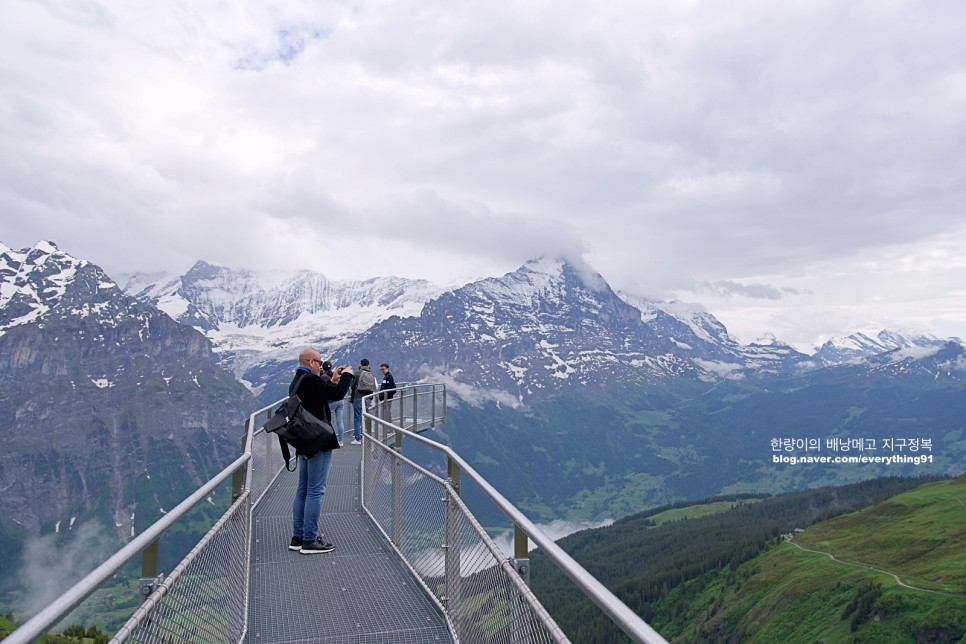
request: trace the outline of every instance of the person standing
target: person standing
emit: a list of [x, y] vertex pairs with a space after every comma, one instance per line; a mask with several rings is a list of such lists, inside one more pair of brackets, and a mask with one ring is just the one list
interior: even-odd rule
[[360, 360], [359, 367], [351, 389], [351, 401], [353, 408], [353, 424], [354, 438], [351, 444], [356, 445], [361, 444], [362, 434], [362, 423], [363, 401], [364, 397], [375, 392], [377, 388], [375, 376], [371, 373], [370, 363], [368, 359], [364, 358]]
[[[345, 411], [344, 398], [336, 401], [329, 401], [328, 405], [329, 407], [332, 419], [332, 424], [335, 429], [340, 448], [344, 445], [345, 417]], [[321, 376], [323, 380], [327, 380], [331, 379], [333, 375], [331, 362], [325, 361], [322, 365], [322, 371]]]
[[[323, 540], [318, 532], [318, 523], [332, 457], [332, 450], [323, 450], [311, 455], [297, 452], [299, 479], [293, 503], [293, 532], [289, 549], [304, 554], [329, 553], [335, 549], [334, 545]], [[343, 399], [354, 379], [351, 367], [338, 367], [327, 382], [320, 375], [323, 362], [320, 354], [316, 349], [306, 348], [299, 354], [299, 364], [289, 389], [289, 395], [297, 394], [306, 410], [320, 419], [332, 422], [328, 401]]]
[[392, 421], [391, 410], [391, 400], [394, 396], [396, 392], [396, 385], [388, 363], [383, 363], [379, 366], [383, 376], [382, 382], [379, 388], [379, 399], [381, 402], [381, 418], [390, 422]]

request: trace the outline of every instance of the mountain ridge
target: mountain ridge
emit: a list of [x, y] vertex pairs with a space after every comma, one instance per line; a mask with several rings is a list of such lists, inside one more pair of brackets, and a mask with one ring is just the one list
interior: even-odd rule
[[[215, 266], [199, 260], [183, 275], [148, 283], [135, 279], [130, 280], [138, 298], [154, 303], [177, 321], [200, 330], [214, 343], [225, 367], [246, 384], [245, 373], [254, 363], [290, 361], [302, 346], [313, 345], [328, 353], [352, 337], [391, 315], [417, 315], [425, 301], [436, 295], [439, 289], [424, 280], [405, 280], [395, 277], [334, 281], [319, 273], [309, 271], [275, 272], [269, 275]], [[259, 391], [259, 383], [249, 383], [254, 391]]]
[[[390, 363], [397, 382], [432, 381], [447, 384], [449, 413], [463, 431], [442, 430], [441, 438], [470, 456], [483, 474], [506, 481], [520, 506], [550, 520], [559, 515], [581, 520], [619, 516], [647, 504], [718, 493], [822, 484], [835, 476], [862, 477], [861, 470], [821, 466], [789, 468], [767, 464], [769, 440], [798, 437], [821, 441], [850, 434], [881, 442], [890, 434], [935, 440], [935, 461], [927, 471], [953, 472], [964, 445], [956, 432], [966, 371], [962, 344], [906, 348], [879, 356], [808, 371], [808, 355], [794, 353], [781, 343], [739, 346], [713, 316], [683, 303], [634, 305], [624, 300], [588, 267], [557, 258], [539, 258], [499, 277], [486, 278], [431, 297], [398, 298], [418, 309], [418, 315], [380, 313], [384, 317], [326, 355], [337, 364], [354, 364], [361, 358]], [[272, 323], [262, 296], [241, 306], [236, 295], [259, 291], [251, 274], [235, 278], [203, 262], [191, 279], [167, 280], [154, 292], [194, 297], [202, 314]], [[214, 358], [268, 405], [286, 394], [297, 351], [312, 340], [292, 334], [267, 350], [242, 357], [239, 348], [210, 346]], [[573, 453], [566, 446], [592, 429], [601, 429], [601, 439]], [[214, 280], [216, 292], [204, 296], [202, 287]], [[553, 477], [556, 471], [568, 472], [566, 485]], [[303, 301], [321, 307], [315, 295]], [[523, 475], [513, 464], [527, 463]], [[147, 297], [144, 304], [162, 314]], [[320, 293], [304, 285], [299, 292]]]
[[[95, 264], [60, 251], [55, 244], [44, 242], [30, 249], [0, 252], [0, 417], [5, 419], [0, 431], [6, 450], [0, 457], [0, 514], [6, 524], [17, 524], [32, 532], [61, 523], [73, 525], [74, 519], [100, 517], [121, 536], [130, 535], [136, 522], [151, 521], [188, 485], [201, 483], [220, 469], [237, 450], [238, 423], [256, 403], [242, 386], [217, 366], [211, 343], [198, 331], [178, 323], [148, 303], [128, 295]], [[154, 480], [143, 486], [144, 497], [132, 496], [125, 482], [145, 476]], [[167, 471], [160, 462], [174, 456], [175, 471]]]
[[[354, 352], [399, 362], [410, 380], [435, 376], [466, 386], [484, 389], [496, 388], [517, 401], [527, 394], [520, 384], [525, 370], [504, 348], [470, 357], [499, 367], [511, 377], [466, 373], [474, 370], [464, 352], [433, 347], [434, 360], [402, 356], [390, 346], [394, 328], [404, 335], [418, 332], [412, 320], [427, 314], [426, 305], [443, 297], [428, 310], [439, 311], [447, 305], [457, 307], [436, 320], [425, 322], [422, 332], [403, 343], [424, 342], [433, 345], [426, 331], [484, 345], [491, 339], [502, 340], [508, 324], [538, 328], [534, 316], [551, 316], [559, 306], [567, 305], [587, 318], [607, 312], [609, 322], [624, 324], [624, 348], [616, 351], [615, 328], [609, 329], [611, 349], [598, 354], [607, 369], [625, 362], [643, 373], [673, 377], [685, 374], [704, 379], [741, 379], [764, 373], [791, 374], [860, 361], [899, 347], [938, 346], [945, 342], [933, 336], [882, 330], [875, 341], [860, 342], [860, 333], [827, 342], [810, 356], [773, 337], [744, 345], [733, 339], [723, 324], [701, 306], [679, 302], [661, 302], [612, 291], [604, 278], [585, 263], [541, 256], [502, 276], [485, 278], [447, 290], [422, 281], [376, 278], [360, 282], [331, 282], [321, 274], [305, 272], [265, 275], [214, 266], [200, 260], [184, 276], [148, 283], [133, 281], [138, 297], [155, 302], [175, 318], [204, 332], [214, 344], [225, 366], [257, 393], [278, 393], [279, 381], [300, 346], [314, 345], [337, 361], [358, 359]], [[570, 358], [553, 355], [589, 321], [571, 317], [570, 321], [558, 320], [558, 334], [531, 334], [534, 349], [543, 353], [546, 375], [563, 380], [580, 370], [578, 363], [594, 354], [590, 347], [578, 347]], [[569, 279], [568, 303], [559, 287]], [[279, 306], [284, 299], [299, 301], [285, 309]], [[245, 286], [233, 292], [225, 284]], [[636, 309], [636, 321], [624, 304]], [[327, 304], [319, 294], [334, 296]], [[497, 328], [494, 313], [503, 315]], [[635, 374], [620, 377], [635, 380]]]

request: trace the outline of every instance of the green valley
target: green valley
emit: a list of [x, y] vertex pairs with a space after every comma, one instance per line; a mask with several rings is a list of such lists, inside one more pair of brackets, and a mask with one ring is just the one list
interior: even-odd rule
[[[607, 527], [578, 533], [559, 542], [563, 547], [670, 641], [686, 642], [961, 642], [966, 634], [966, 476], [954, 480], [880, 479], [858, 484], [798, 492], [740, 504], [718, 513], [698, 518], [698, 513], [721, 505], [722, 499], [700, 507], [679, 519], [654, 525], [669, 516], [670, 507], [629, 517]], [[559, 589], [562, 581], [544, 572], [539, 553], [533, 556], [534, 589], [575, 642], [620, 642], [620, 635], [599, 619], [596, 608]], [[805, 530], [790, 539], [796, 527]]]

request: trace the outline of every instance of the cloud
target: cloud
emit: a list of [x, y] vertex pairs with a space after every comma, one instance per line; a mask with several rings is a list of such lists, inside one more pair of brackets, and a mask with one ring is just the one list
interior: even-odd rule
[[941, 346], [924, 347], [918, 346], [913, 347], [907, 347], [899, 349], [889, 354], [889, 358], [894, 362], [898, 362], [903, 360], [910, 359], [916, 361], [936, 355], [942, 348]]
[[63, 594], [64, 590], [70, 587], [92, 571], [118, 549], [116, 538], [95, 521], [75, 525], [67, 535], [49, 534], [32, 539], [25, 543], [21, 568], [18, 573], [18, 588], [23, 588], [25, 595], [22, 600], [20, 610], [29, 615], [37, 613]]
[[[13, 0], [0, 5], [0, 227], [5, 244], [19, 249], [47, 238], [114, 273], [188, 268], [196, 259], [249, 268], [312, 268], [337, 279], [391, 273], [431, 279], [442, 271], [456, 279], [501, 274], [538, 255], [582, 256], [618, 289], [680, 291], [711, 283], [710, 299], [744, 298], [754, 305], [829, 302], [850, 287], [847, 272], [860, 259], [880, 263], [877, 279], [903, 298], [918, 299], [914, 286], [892, 277], [908, 269], [884, 259], [915, 255], [933, 240], [964, 235], [966, 100], [965, 6], [833, 1], [798, 5], [753, 3], [602, 4], [521, 2], [496, 7], [463, 1], [344, 5], [288, 0], [270, 5], [203, 5], [177, 0], [147, 7], [117, 2], [44, 4]], [[934, 261], [921, 283], [963, 284], [966, 267]], [[784, 311], [783, 324], [801, 324], [809, 311]], [[332, 261], [347, 254], [365, 254], [367, 262]]]
[[[505, 405], [514, 409], [521, 407], [522, 403], [510, 393], [496, 389], [465, 384], [455, 380], [458, 374], [450, 373], [439, 367], [432, 367], [424, 365], [418, 369], [419, 376], [422, 380], [429, 381], [446, 385], [447, 391], [457, 398], [474, 407], [480, 407], [484, 404], [490, 402], [500, 405]], [[448, 405], [456, 403], [448, 397]]]
[[803, 293], [797, 289], [786, 287], [781, 288], [765, 284], [744, 284], [730, 280], [716, 281], [699, 285], [699, 290], [710, 292], [715, 295], [723, 297], [742, 297], [754, 299], [777, 300], [788, 294], [796, 295]]
[[[461, 547], [460, 564], [462, 576], [468, 576], [499, 564], [488, 549], [481, 541], [471, 545], [466, 543]], [[550, 523], [536, 526], [552, 540], [556, 541], [570, 534], [583, 530], [608, 526], [614, 522], [611, 518], [596, 522], [573, 522], [561, 520], [555, 520]], [[441, 576], [445, 567], [445, 555], [438, 547], [417, 552], [411, 555], [413, 566], [419, 574], [426, 576]], [[514, 556], [514, 530], [510, 530], [492, 536], [493, 545], [507, 558]], [[528, 550], [532, 551], [538, 547], [533, 540], [528, 540]]]
[[966, 372], [966, 356], [960, 355], [954, 360], [946, 361], [937, 365], [941, 371], [951, 372], [952, 371]]
[[743, 380], [745, 377], [742, 372], [743, 368], [740, 364], [729, 363], [699, 359], [694, 359], [695, 364], [706, 371], [715, 374], [720, 377], [731, 380]]
[[387, 240], [404, 241], [414, 247], [452, 254], [458, 247], [464, 261], [467, 255], [515, 268], [527, 260], [542, 256], [581, 257], [586, 247], [577, 230], [567, 222], [537, 219], [506, 211], [495, 210], [483, 204], [460, 204], [433, 191], [425, 191], [411, 198], [402, 197], [395, 202], [381, 205], [373, 221], [380, 236]]
[[760, 284], [754, 284], [746, 285], [731, 281], [718, 281], [720, 282], [710, 283], [706, 286], [719, 295], [748, 297], [754, 299], [762, 299], [777, 300], [782, 297], [781, 290], [772, 286]]
[[[545, 524], [538, 524], [537, 527], [548, 537], [555, 542], [569, 535], [580, 531], [608, 526], [613, 523], [613, 519], [605, 519], [595, 522], [577, 522], [562, 520], [555, 520]], [[509, 530], [493, 536], [493, 540], [499, 549], [509, 557], [514, 554], [514, 530]], [[528, 540], [528, 547], [531, 552], [538, 547], [532, 540]]]

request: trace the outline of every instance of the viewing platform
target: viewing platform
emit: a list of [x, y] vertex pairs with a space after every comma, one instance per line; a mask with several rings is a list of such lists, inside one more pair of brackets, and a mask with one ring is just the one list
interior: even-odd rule
[[[565, 643], [570, 641], [530, 589], [530, 545], [538, 546], [552, 564], [633, 642], [667, 644], [663, 638], [561, 549], [455, 452], [421, 433], [446, 422], [446, 390], [442, 385], [416, 384], [399, 387], [393, 400], [380, 404], [372, 395], [365, 400], [365, 432], [361, 446], [347, 445], [334, 452], [320, 519], [320, 533], [336, 547], [332, 552], [306, 555], [288, 548], [292, 533], [292, 502], [299, 475], [286, 470], [277, 437], [260, 429], [282, 400], [253, 413], [246, 422], [241, 456], [4, 640], [10, 644], [36, 641], [141, 555], [140, 605], [110, 642], [301, 643], [432, 643], [491, 644]], [[158, 570], [158, 554], [168, 530], [179, 525], [193, 508], [230, 490], [231, 505], [173, 570]], [[502, 512], [513, 531], [513, 556], [501, 551], [463, 502], [460, 493], [462, 484], [471, 484]], [[409, 453], [420, 453], [420, 463], [409, 458]]]

